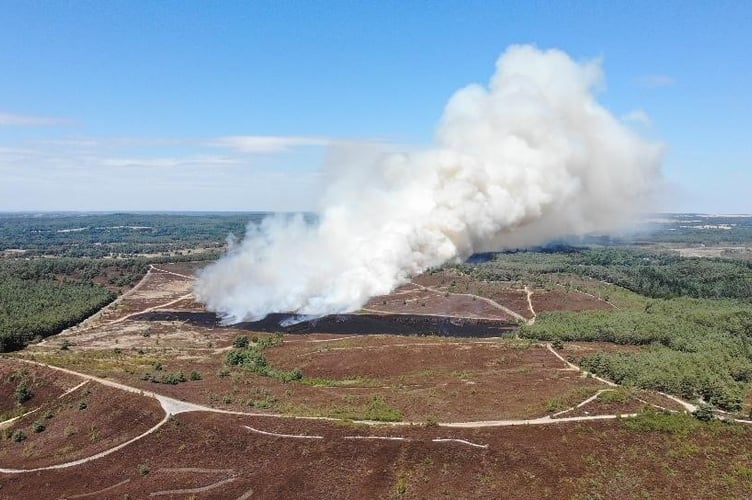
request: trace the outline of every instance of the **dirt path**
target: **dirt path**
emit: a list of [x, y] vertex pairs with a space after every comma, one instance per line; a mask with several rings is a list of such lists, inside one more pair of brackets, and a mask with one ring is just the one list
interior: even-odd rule
[[534, 324], [536, 319], [537, 315], [533, 307], [532, 300], [533, 291], [529, 289], [527, 285], [525, 285], [524, 290], [526, 294], [526, 298], [528, 303], [528, 307], [531, 313], [531, 319], [527, 320], [527, 324], [530, 325]]
[[[192, 280], [196, 278], [158, 268], [151, 264], [146, 273], [138, 283], [132, 288], [78, 324], [64, 330], [58, 334], [40, 341], [37, 345], [45, 345], [54, 337], [56, 338], [61, 337], [87, 329], [95, 321], [104, 313], [115, 307], [121, 302], [135, 293], [146, 283], [153, 272], [169, 274]], [[191, 297], [193, 294], [186, 294], [176, 301], [172, 301], [156, 307], [166, 307], [180, 301]], [[109, 323], [111, 324], [118, 323], [134, 315], [153, 310], [152, 309], [134, 313]]]
[[165, 303], [150, 307], [140, 311], [134, 312], [122, 317], [107, 323], [107, 325], [111, 325], [120, 323], [125, 321], [133, 317], [138, 315], [143, 314], [167, 307], [168, 307], [179, 302], [193, 297], [193, 293], [191, 292]]
[[[21, 473], [74, 467], [109, 455], [154, 432], [167, 422], [172, 415], [187, 412], [203, 412], [255, 417], [276, 418], [338, 422], [343, 419], [327, 417], [303, 417], [271, 413], [245, 412], [219, 409], [179, 400], [135, 387], [64, 368], [23, 359], [16, 358], [23, 362], [45, 367], [82, 378], [83, 382], [67, 392], [71, 392], [90, 381], [121, 390], [157, 399], [165, 413], [164, 418], [154, 426], [136, 437], [102, 452], [78, 460], [50, 466], [28, 469], [0, 468], [0, 473]], [[548, 425], [561, 423], [595, 421], [635, 417], [636, 413], [625, 414], [561, 417], [563, 414], [581, 407], [593, 401], [602, 393], [619, 385], [589, 373], [565, 359], [547, 342], [545, 347], [570, 370], [591, 376], [608, 387], [572, 407], [554, 414], [530, 419], [511, 419], [438, 423], [438, 427], [470, 429], [475, 428], [529, 425]], [[483, 300], [494, 307], [523, 322], [532, 323], [536, 317], [531, 298], [533, 292], [525, 286], [529, 308], [533, 317], [528, 319], [490, 299], [472, 294], [458, 293], [452, 294], [473, 297]], [[245, 426], [248, 430], [259, 434], [283, 438], [314, 439], [323, 439], [324, 436], [274, 433], [251, 427]], [[171, 305], [192, 296], [192, 294], [186, 294], [174, 300], [133, 313], [113, 321], [109, 324], [119, 323], [131, 317]], [[353, 423], [375, 426], [389, 426], [394, 427], [423, 425], [424, 422], [405, 421], [401, 422], [387, 422], [364, 420], [358, 420]], [[151, 266], [148, 273], [135, 287], [125, 294], [120, 299], [136, 291], [152, 272], [163, 272], [189, 279], [194, 278]], [[487, 446], [452, 437], [432, 439], [438, 443], [458, 443], [473, 447], [486, 448]], [[399, 436], [346, 436], [345, 439], [373, 439], [410, 440]], [[660, 393], [666, 397], [681, 404], [687, 411], [694, 411], [697, 407], [672, 395]], [[167, 495], [206, 491], [206, 489], [174, 490], [156, 493]], [[212, 489], [235, 479], [229, 478], [204, 488]], [[425, 287], [412, 283], [416, 286], [434, 293], [444, 293], [429, 287]], [[727, 418], [742, 423], [752, 423], [751, 421]], [[326, 339], [327, 342], [343, 339]]]
[[618, 387], [618, 384], [603, 378], [597, 376], [589, 372], [570, 362], [563, 357], [554, 349], [550, 343], [546, 343], [545, 345], [547, 349], [551, 352], [561, 361], [566, 364], [568, 368], [575, 371], [580, 372], [585, 376], [589, 376], [611, 387]]
[[[600, 297], [580, 289], [575, 288], [576, 292], [584, 295], [589, 296], [599, 301], [607, 304], [613, 308], [619, 310], [620, 308], [616, 305], [611, 302]], [[567, 286], [559, 283], [555, 285], [568, 290]], [[605, 281], [601, 281], [601, 283], [611, 286], [611, 283]]]
[[[23, 359], [18, 361], [46, 367], [83, 378], [84, 382], [91, 381], [111, 387], [157, 399], [165, 412], [164, 418], [154, 426], [143, 433], [119, 445], [86, 458], [51, 466], [27, 469], [0, 468], [0, 473], [21, 473], [73, 467], [107, 456], [154, 432], [167, 422], [172, 415], [193, 411], [259, 417], [341, 422], [342, 419], [327, 417], [304, 417], [270, 413], [253, 413], [219, 409], [179, 400], [124, 384], [63, 368]], [[596, 379], [609, 386], [571, 408], [559, 412], [555, 414], [531, 419], [511, 419], [437, 423], [439, 427], [464, 429], [529, 425], [548, 425], [561, 423], [609, 420], [636, 417], [638, 413], [567, 417], [557, 417], [578, 408], [594, 400], [599, 394], [619, 385], [610, 381], [593, 376]], [[323, 436], [314, 435], [284, 434], [266, 431], [248, 426], [244, 426], [249, 430], [259, 434], [283, 438], [314, 439], [323, 439]], [[397, 422], [388, 422], [365, 420], [357, 420], [353, 423], [375, 426], [388, 426], [395, 427], [423, 425], [424, 422], [405, 421]], [[544, 345], [555, 356], [566, 365], [567, 369], [580, 372], [584, 375], [588, 373], [565, 359], [548, 344]], [[459, 443], [474, 447], [483, 448], [487, 446], [456, 438], [433, 438], [434, 442]], [[376, 439], [407, 440], [407, 438], [378, 436], [349, 436], [345, 439]], [[697, 407], [673, 396], [663, 395], [681, 404], [688, 410], [693, 411]], [[752, 423], [752, 421], [728, 418], [741, 423]]]
[[195, 276], [191, 276], [173, 272], [159, 268], [153, 265], [150, 265], [150, 271], [154, 271], [166, 274], [168, 274], [191, 280], [195, 280]]
[[77, 460], [49, 466], [27, 469], [0, 468], [0, 473], [24, 473], [48, 470], [62, 469], [72, 467], [90, 462], [111, 454], [149, 435], [157, 430], [169, 420], [170, 415], [166, 414], [164, 418], [157, 424], [143, 433], [131, 439], [112, 448], [103, 451], [94, 455]]
[[489, 298], [469, 293], [457, 293], [439, 290], [435, 288], [421, 285], [410, 281], [410, 284], [414, 285], [420, 288], [420, 289], [428, 291], [441, 295], [447, 294], [455, 296], [464, 296], [473, 298], [476, 300], [480, 300], [485, 302], [493, 307], [522, 322], [527, 322], [527, 318]]

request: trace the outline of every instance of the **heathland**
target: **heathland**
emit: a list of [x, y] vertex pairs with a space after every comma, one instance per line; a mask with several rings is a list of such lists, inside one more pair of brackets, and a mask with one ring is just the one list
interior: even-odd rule
[[358, 312], [281, 327], [278, 319], [224, 326], [191, 295], [195, 272], [222, 254], [228, 233], [243, 236], [245, 223], [259, 221], [264, 214], [47, 214], [0, 216], [0, 374], [0, 498], [22, 498], [34, 484], [37, 498], [77, 497], [316, 498], [524, 498], [745, 497], [752, 488], [752, 425], [752, 218], [690, 214], [660, 215], [633, 233], [558, 241], [548, 246], [486, 254], [426, 272], [386, 296], [373, 298]]

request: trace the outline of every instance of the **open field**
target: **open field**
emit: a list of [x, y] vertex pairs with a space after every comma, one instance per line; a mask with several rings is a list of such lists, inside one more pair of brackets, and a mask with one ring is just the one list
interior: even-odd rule
[[[23, 371], [35, 393], [22, 410], [35, 412], [7, 424], [0, 454], [0, 496], [16, 497], [32, 477], [49, 485], [49, 498], [148, 496], [182, 498], [319, 497], [423, 498], [428, 497], [529, 498], [601, 495], [612, 499], [649, 493], [661, 496], [703, 496], [720, 490], [734, 497], [751, 486], [752, 457], [745, 448], [752, 430], [740, 424], [708, 426], [680, 413], [687, 407], [655, 392], [615, 388], [567, 363], [562, 355], [576, 361], [594, 352], [631, 352], [641, 347], [570, 341], [560, 353], [542, 343], [505, 337], [478, 339], [435, 336], [339, 335], [309, 331], [278, 336], [253, 331], [248, 324], [225, 328], [213, 322], [169, 320], [170, 315], [202, 313], [189, 294], [193, 265], [156, 265], [133, 290], [82, 325], [26, 348], [15, 356], [69, 370], [65, 372], [11, 359], [3, 360], [3, 394], [12, 394]], [[422, 277], [385, 298], [371, 302], [378, 315], [420, 314], [423, 307], [438, 313], [445, 308], [458, 318], [497, 320], [502, 335], [514, 312], [530, 322], [541, 307], [605, 310], [614, 306], [583, 292], [554, 293], [542, 287], [468, 283], [469, 290], [442, 289], [441, 277]], [[251, 347], [258, 344], [271, 371], [260, 373], [226, 364], [237, 338], [247, 336]], [[300, 371], [300, 379], [289, 381], [278, 375]], [[22, 442], [11, 439], [17, 429], [26, 431]], [[18, 405], [6, 404], [5, 412], [19, 412]], [[703, 468], [703, 482], [697, 482], [696, 468]], [[405, 309], [405, 296], [418, 306]], [[646, 473], [660, 458], [656, 473]], [[40, 418], [45, 430], [33, 431]], [[61, 470], [43, 468], [70, 464]], [[662, 409], [678, 414], [650, 413]], [[38, 472], [9, 472], [37, 468]]]
[[[34, 498], [407, 498], [744, 498], [752, 488], [752, 427], [746, 423], [752, 395], [744, 381], [746, 366], [736, 343], [744, 324], [746, 305], [738, 300], [656, 299], [599, 278], [600, 274], [618, 268], [614, 279], [641, 286], [627, 264], [609, 268], [603, 261], [645, 262], [642, 253], [617, 252], [509, 253], [483, 264], [449, 266], [423, 274], [386, 296], [373, 298], [361, 311], [279, 327], [280, 314], [261, 322], [225, 326], [191, 296], [193, 277], [203, 262], [149, 263], [146, 277], [102, 310], [80, 324], [0, 358], [0, 498], [26, 498], [30, 485], [46, 485]], [[696, 393], [667, 395], [637, 383], [618, 387], [607, 377], [626, 360], [661, 360], [667, 352], [681, 362], [689, 355], [698, 370], [706, 370], [702, 356], [736, 356], [727, 387], [710, 378], [711, 387], [746, 390], [745, 399], [731, 413], [715, 412], [727, 421], [703, 422], [687, 414], [701, 403]], [[738, 263], [692, 263], [689, 269], [712, 270], [717, 282], [738, 275]], [[663, 256], [657, 264], [683, 272], [689, 264]], [[105, 268], [107, 276], [92, 278], [104, 286], [119, 277]], [[739, 288], [717, 288], [735, 298]], [[708, 371], [697, 371], [692, 380], [702, 380]], [[703, 279], [690, 275], [686, 278], [707, 287]]]
[[194, 412], [177, 415], [155, 432], [110, 455], [74, 468], [0, 476], [0, 495], [9, 498], [23, 497], [30, 483], [47, 485], [34, 498], [143, 498], [147, 497], [184, 498], [343, 498], [631, 498], [648, 495], [665, 498], [743, 497], [749, 491], [752, 462], [748, 448], [750, 429], [740, 427], [700, 426], [688, 420], [665, 427], [647, 415], [629, 425], [624, 421], [573, 423], [539, 426], [454, 430], [435, 427], [377, 428], [321, 422], [210, 414]]

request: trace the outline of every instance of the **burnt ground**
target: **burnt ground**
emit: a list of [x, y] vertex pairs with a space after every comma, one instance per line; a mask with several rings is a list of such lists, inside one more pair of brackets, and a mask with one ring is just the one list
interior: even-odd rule
[[[505, 336], [516, 331], [517, 324], [507, 320], [496, 320], [432, 315], [402, 314], [366, 314], [361, 313], [332, 315], [310, 320], [302, 320], [288, 314], [271, 314], [261, 321], [237, 323], [232, 328], [254, 332], [281, 333], [296, 334], [319, 333], [343, 335], [364, 335], [385, 334], [415, 336], [440, 336], [477, 338]], [[155, 311], [137, 315], [133, 319], [137, 321], [153, 322], [157, 321], [182, 322], [201, 327], [221, 327], [221, 321], [214, 313], [193, 311]], [[295, 323], [285, 326], [287, 320], [297, 321]]]

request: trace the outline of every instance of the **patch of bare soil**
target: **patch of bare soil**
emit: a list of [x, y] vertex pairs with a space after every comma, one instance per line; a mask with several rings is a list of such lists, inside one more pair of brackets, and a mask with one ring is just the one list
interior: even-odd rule
[[35, 491], [34, 499], [86, 496], [93, 498], [145, 498], [151, 495], [168, 498], [381, 498], [567, 498], [578, 497], [633, 498], [637, 497], [684, 498], [745, 497], [751, 485], [745, 473], [752, 465], [747, 447], [752, 433], [748, 428], [714, 430], [706, 425], [690, 435], [680, 436], [669, 433], [631, 431], [618, 421], [522, 427], [463, 430], [438, 427], [374, 428], [297, 420], [244, 417], [189, 412], [178, 416], [156, 432], [111, 455], [69, 470], [51, 470], [25, 475], [0, 474], [0, 497], [24, 498], [30, 482], [46, 486]]
[[192, 279], [153, 270], [143, 279], [140, 285], [127, 293], [115, 304], [104, 309], [99, 318], [99, 323], [105, 323], [114, 321], [135, 312], [150, 308], [157, 307], [166, 303], [178, 300], [183, 296], [191, 292]]
[[495, 281], [478, 281], [458, 271], [451, 269], [429, 272], [413, 278], [413, 282], [419, 285], [436, 289], [442, 291], [461, 294], [471, 294], [490, 299], [528, 319], [533, 316], [528, 307], [527, 297], [523, 284], [515, 282]]
[[[72, 392], [59, 398], [47, 401], [37, 411], [18, 420], [5, 430], [0, 446], [0, 468], [30, 468], [47, 466], [84, 458], [113, 447], [138, 435], [157, 424], [165, 415], [156, 399], [150, 398], [89, 382]], [[25, 434], [25, 439], [18, 441], [13, 437], [19, 430]]]
[[475, 297], [450, 294], [449, 292], [439, 293], [423, 289], [416, 289], [410, 290], [398, 289], [395, 293], [385, 296], [374, 297], [363, 308], [367, 310], [395, 314], [423, 314], [477, 318], [488, 318], [497, 319], [507, 322], [514, 322], [514, 318], [508, 314], [484, 300], [479, 300]]
[[166, 263], [155, 265], [158, 269], [189, 276], [195, 276], [196, 273], [208, 265], [208, 263], [203, 261], [197, 261], [195, 262], [186, 262]]

